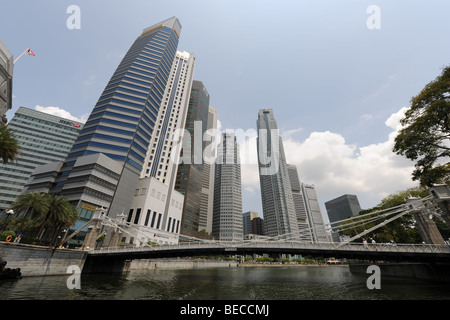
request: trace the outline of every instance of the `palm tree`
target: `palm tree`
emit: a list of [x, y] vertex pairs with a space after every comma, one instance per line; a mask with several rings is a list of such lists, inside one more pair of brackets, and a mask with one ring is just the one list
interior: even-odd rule
[[12, 203], [11, 208], [18, 213], [24, 213], [24, 220], [27, 218], [32, 219], [43, 218], [50, 208], [49, 195], [45, 193], [37, 192], [31, 192], [22, 194], [16, 198], [16, 200]]
[[14, 210], [18, 212], [25, 212], [21, 227], [18, 233], [22, 231], [25, 220], [35, 220], [39, 223], [40, 228], [37, 234], [40, 240], [46, 228], [52, 230], [51, 241], [55, 240], [61, 228], [71, 226], [77, 221], [78, 217], [77, 209], [66, 199], [60, 196], [55, 196], [45, 193], [33, 192], [23, 194], [16, 198], [11, 207]]
[[24, 232], [26, 222], [32, 220], [39, 220], [45, 218], [46, 211], [47, 213], [50, 205], [49, 198], [49, 194], [37, 192], [32, 192], [28, 193], [22, 194], [16, 198], [14, 202], [12, 203], [11, 208], [18, 213], [18, 217], [23, 213], [22, 221], [17, 231], [17, 234], [20, 234]]
[[51, 196], [49, 200], [50, 200], [50, 206], [42, 226], [47, 226], [53, 229], [53, 234], [51, 237], [51, 241], [54, 243], [56, 240], [60, 231], [64, 227], [70, 227], [78, 220], [78, 216], [77, 209], [66, 199], [60, 196]]
[[0, 126], [0, 157], [3, 161], [4, 164], [6, 164], [10, 161], [16, 161], [20, 152], [20, 148], [18, 142], [13, 136], [11, 131], [7, 125], [2, 125], [4, 126]]

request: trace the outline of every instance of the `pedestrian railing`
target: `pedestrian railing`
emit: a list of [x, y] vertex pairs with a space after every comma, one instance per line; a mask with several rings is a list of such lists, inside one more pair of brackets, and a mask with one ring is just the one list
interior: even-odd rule
[[90, 254], [100, 254], [121, 253], [134, 252], [180, 250], [193, 249], [206, 249], [210, 248], [225, 249], [229, 251], [237, 250], [237, 248], [261, 248], [294, 249], [299, 249], [332, 250], [337, 252], [342, 251], [352, 251], [387, 252], [410, 253], [439, 253], [450, 254], [450, 245], [424, 244], [394, 244], [390, 243], [370, 244], [346, 244], [341, 246], [337, 243], [311, 243], [291, 241], [282, 242], [270, 241], [238, 241], [234, 242], [218, 241], [209, 241], [207, 242], [193, 242], [174, 244], [170, 244], [151, 246], [130, 246], [98, 248], [90, 251]]

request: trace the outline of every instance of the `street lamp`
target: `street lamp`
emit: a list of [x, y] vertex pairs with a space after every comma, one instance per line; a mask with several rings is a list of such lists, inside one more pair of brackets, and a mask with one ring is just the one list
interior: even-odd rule
[[1, 229], [0, 230], [4, 230], [2, 229], [7, 225], [7, 221], [10, 216], [14, 215], [14, 210], [10, 209], [6, 211], [6, 216], [3, 224], [2, 225]]

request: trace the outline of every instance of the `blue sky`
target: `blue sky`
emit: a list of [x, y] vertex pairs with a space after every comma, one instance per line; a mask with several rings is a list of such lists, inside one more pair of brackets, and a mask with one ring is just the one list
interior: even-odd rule
[[[121, 59], [142, 29], [173, 16], [178, 17], [183, 27], [178, 48], [196, 54], [195, 79], [203, 81], [211, 96], [211, 105], [218, 109], [222, 129], [255, 130], [258, 109], [273, 108], [285, 145], [288, 161], [297, 164], [301, 180], [315, 186], [323, 210], [323, 203], [346, 193], [357, 195], [363, 208], [374, 206], [386, 195], [416, 185], [410, 178], [412, 163], [391, 153], [392, 142], [399, 119], [412, 98], [429, 82], [439, 75], [443, 66], [450, 64], [450, 24], [448, 17], [450, 2], [445, 0], [417, 1], [352, 0], [292, 1], [214, 0], [164, 1], [137, 0], [121, 1], [1, 0], [0, 38], [16, 57], [30, 46], [36, 57], [25, 56], [14, 66], [13, 109], [6, 114], [10, 120], [19, 106], [34, 108], [39, 105], [49, 112], [65, 110], [75, 117], [84, 118], [89, 114]], [[243, 209], [257, 211], [262, 215], [257, 172], [254, 165], [247, 165], [243, 171]], [[66, 22], [70, 15], [66, 11], [71, 4], [81, 8], [81, 29], [68, 30]], [[379, 7], [380, 29], [368, 29], [366, 22], [372, 16], [366, 10], [372, 5]], [[254, 136], [250, 135], [242, 147], [254, 158]]]

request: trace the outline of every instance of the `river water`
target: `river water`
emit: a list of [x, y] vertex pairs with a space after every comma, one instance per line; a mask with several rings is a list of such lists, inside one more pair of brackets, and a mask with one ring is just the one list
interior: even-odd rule
[[80, 275], [80, 289], [69, 289], [67, 285], [68, 276], [27, 277], [17, 280], [0, 281], [1, 300], [169, 300], [333, 300], [450, 300], [450, 285], [380, 276], [381, 289], [368, 289], [366, 282], [370, 274], [351, 274], [347, 266], [253, 266], [249, 267], [240, 267], [182, 270], [161, 270], [135, 271], [122, 275]]

